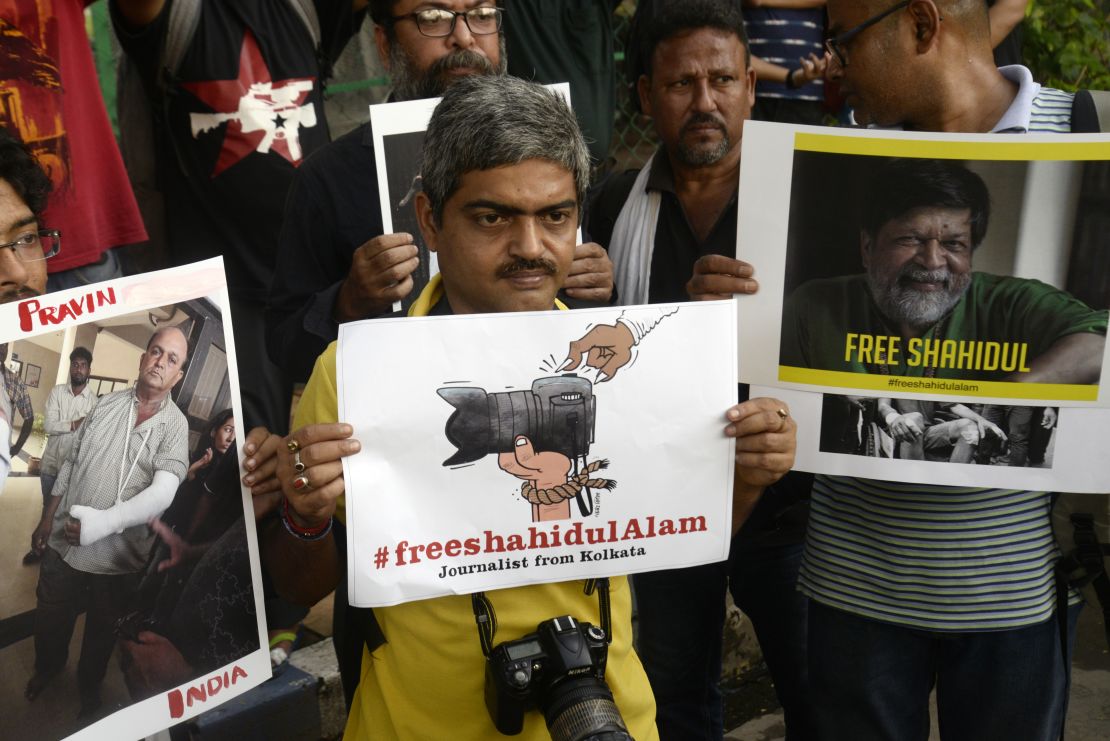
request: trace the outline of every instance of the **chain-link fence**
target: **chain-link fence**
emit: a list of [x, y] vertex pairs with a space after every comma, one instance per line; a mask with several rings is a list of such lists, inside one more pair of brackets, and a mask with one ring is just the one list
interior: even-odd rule
[[636, 80], [626, 78], [624, 61], [629, 42], [631, 20], [636, 8], [637, 0], [625, 0], [616, 10], [613, 20], [615, 39], [615, 62], [617, 66], [617, 90], [614, 134], [609, 154], [616, 162], [615, 171], [620, 172], [628, 169], [641, 167], [656, 149], [657, 143], [650, 119], [640, 113], [634, 98], [637, 94], [635, 87]]

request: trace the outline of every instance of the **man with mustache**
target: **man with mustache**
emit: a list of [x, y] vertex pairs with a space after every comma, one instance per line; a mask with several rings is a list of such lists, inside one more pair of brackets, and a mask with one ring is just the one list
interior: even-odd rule
[[[0, 126], [0, 304], [40, 295], [45, 291], [47, 276], [46, 259], [57, 253], [56, 233], [40, 235], [40, 218], [47, 205], [52, 183], [22, 143]], [[0, 493], [9, 471], [12, 452], [9, 448], [13, 410], [11, 396], [4, 388], [0, 393]], [[18, 451], [29, 433], [31, 425], [26, 423], [14, 451]], [[1, 361], [6, 360], [7, 344]]]
[[[372, 132], [368, 122], [321, 150], [298, 170], [291, 189], [278, 248], [278, 265], [271, 289], [267, 322], [269, 354], [293, 380], [307, 380], [315, 358], [337, 337], [338, 323], [384, 315], [414, 291], [413, 273], [419, 265], [418, 248], [411, 233], [383, 234]], [[379, 55], [393, 79], [392, 102], [440, 96], [453, 82], [470, 75], [504, 75], [507, 68], [502, 28], [513, 9], [501, 11], [492, 0], [443, 0], [434, 4], [419, 0], [372, 0], [369, 5]], [[590, 301], [607, 301], [612, 291], [611, 265], [598, 244], [577, 245], [573, 268], [563, 287], [569, 297]]]
[[[973, 272], [973, 256], [986, 234], [990, 211], [990, 194], [980, 176], [951, 160], [892, 159], [875, 168], [862, 195], [863, 217], [860, 233], [860, 255], [866, 273], [809, 281], [790, 294], [784, 306], [781, 352], [784, 365], [835, 371], [1007, 381], [1084, 384], [1098, 382], [1105, 343], [1106, 311], [1095, 311], [1064, 292], [1037, 281]], [[954, 363], [914, 362], [909, 340], [993, 341], [1027, 345], [1026, 369], [1007, 370], [1002, 362], [995, 369], [956, 368]], [[898, 353], [844, 353], [848, 333], [901, 338]]]
[[[585, 228], [590, 237], [607, 247], [613, 261], [618, 301], [631, 304], [722, 298], [756, 291], [751, 266], [735, 259], [742, 133], [754, 102], [755, 81], [743, 18], [736, 0], [685, 0], [660, 3], [644, 25], [643, 42], [637, 50], [644, 66], [636, 84], [642, 110], [651, 117], [661, 145], [644, 169], [611, 177], [591, 202]], [[638, 648], [658, 703], [657, 725], [662, 739], [719, 741], [724, 733], [720, 677], [726, 591], [751, 619], [785, 713], [789, 737], [811, 738], [806, 682], [805, 601], [795, 590], [804, 530], [804, 500], [810, 478], [794, 474], [764, 496], [737, 503], [733, 517], [745, 526], [733, 541], [728, 560], [717, 564], [634, 575], [639, 621]], [[739, 399], [747, 399], [748, 389], [742, 386]]]
[[[424, 188], [416, 203], [420, 228], [442, 267], [407, 313], [414, 316], [564, 309], [556, 295], [574, 260], [576, 228], [589, 177], [589, 157], [575, 117], [561, 97], [537, 85], [512, 78], [474, 76], [451, 87], [432, 116], [424, 143]], [[456, 595], [373, 609], [385, 638], [360, 647], [362, 676], [346, 727], [346, 738], [480, 739], [497, 737], [483, 698], [484, 657], [469, 596]], [[332, 516], [345, 510], [345, 486], [337, 457], [359, 450], [348, 424], [338, 424], [335, 342], [319, 358], [298, 408], [294, 432], [277, 458], [286, 499], [283, 525], [260, 534], [260, 547], [278, 588], [297, 601], [312, 603], [326, 595], [343, 575]], [[793, 458], [795, 425], [778, 400], [756, 399], [727, 409], [724, 434], [737, 439], [735, 500], [747, 501], [789, 469]], [[615, 578], [611, 585], [612, 643], [608, 651], [605, 679], [631, 736], [642, 741], [656, 738], [651, 690], [631, 646], [631, 597], [625, 578]], [[497, 590], [487, 594], [497, 619], [497, 642], [526, 634], [551, 615], [597, 615], [597, 600], [574, 581]], [[540, 712], [526, 712], [522, 738], [537, 741], [559, 735], [555, 722], [550, 733]], [[626, 738], [623, 734], [598, 732], [597, 737]]]
[[35, 670], [24, 691], [27, 700], [34, 700], [65, 665], [76, 618], [87, 600], [84, 634], [77, 674], [82, 720], [93, 721], [100, 706], [100, 686], [115, 644], [114, 625], [127, 610], [155, 538], [147, 523], [170, 505], [188, 466], [188, 423], [170, 393], [184, 375], [189, 346], [182, 330], [172, 326], [156, 329], [140, 357], [136, 386], [103, 396], [75, 432], [77, 437], [61, 467], [32, 543], [44, 549], [39, 577], [35, 625]]

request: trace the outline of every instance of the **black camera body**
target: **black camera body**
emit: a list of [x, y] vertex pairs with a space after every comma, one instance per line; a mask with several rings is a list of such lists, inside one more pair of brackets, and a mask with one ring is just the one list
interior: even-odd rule
[[499, 644], [489, 655], [486, 666], [485, 701], [495, 728], [504, 735], [517, 735], [522, 730], [525, 713], [534, 708], [542, 710], [553, 741], [576, 739], [629, 739], [627, 732], [604, 679], [608, 648], [605, 631], [591, 624], [579, 622], [570, 615], [543, 621], [535, 632], [516, 640]]
[[574, 374], [535, 379], [530, 390], [489, 393], [478, 387], [443, 387], [436, 392], [456, 409], [446, 422], [445, 435], [458, 450], [442, 465], [452, 466], [475, 462], [489, 454], [513, 451], [516, 437], [526, 435], [537, 452], [546, 451], [560, 452], [572, 460], [587, 455], [594, 439], [596, 403], [591, 382]]

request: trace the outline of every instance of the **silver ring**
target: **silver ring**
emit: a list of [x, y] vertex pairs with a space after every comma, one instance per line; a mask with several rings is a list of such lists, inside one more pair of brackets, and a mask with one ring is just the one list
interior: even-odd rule
[[297, 473], [301, 473], [305, 470], [306, 466], [302, 461], [300, 455], [300, 451], [298, 450], [294, 452], [294, 463], [293, 465], [294, 469]]

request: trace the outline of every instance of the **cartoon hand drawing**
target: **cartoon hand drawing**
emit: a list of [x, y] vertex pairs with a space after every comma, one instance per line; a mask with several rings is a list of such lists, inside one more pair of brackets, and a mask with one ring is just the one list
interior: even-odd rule
[[530, 390], [489, 393], [477, 387], [443, 387], [436, 392], [456, 409], [446, 423], [445, 435], [458, 450], [442, 465], [456, 466], [474, 462], [492, 453], [497, 453], [499, 466], [508, 473], [526, 481], [522, 488], [522, 496], [532, 504], [533, 520], [567, 519], [571, 516], [569, 500], [575, 498], [584, 517], [592, 512], [590, 488], [614, 489], [616, 481], [589, 478], [591, 474], [608, 466], [608, 461], [587, 462], [590, 445], [594, 440], [596, 403], [591, 382], [573, 374], [535, 379]]
[[618, 321], [613, 325], [597, 325], [579, 340], [571, 342], [563, 370], [572, 371], [578, 368], [581, 363], [582, 355], [586, 354], [586, 365], [599, 370], [598, 383], [612, 379], [618, 370], [628, 364], [632, 359], [632, 348], [634, 344], [634, 338], [628, 326]]
[[634, 360], [632, 349], [665, 318], [678, 312], [679, 307], [657, 308], [644, 308], [624, 311], [613, 325], [596, 325], [581, 338], [570, 343], [566, 360], [559, 370], [572, 371], [580, 367], [582, 355], [586, 355], [586, 366], [598, 370], [598, 384], [611, 380], [619, 370]]
[[520, 436], [516, 439], [514, 451], [499, 454], [498, 463], [503, 471], [526, 481], [521, 491], [523, 497], [532, 504], [533, 521], [569, 519], [571, 515], [570, 500], [579, 497], [583, 489], [602, 488], [610, 491], [617, 485], [614, 480], [590, 478], [590, 474], [608, 467], [608, 460], [598, 460], [588, 464], [583, 472], [570, 476], [572, 461], [562, 453], [551, 451], [536, 453], [530, 440], [525, 436]]

